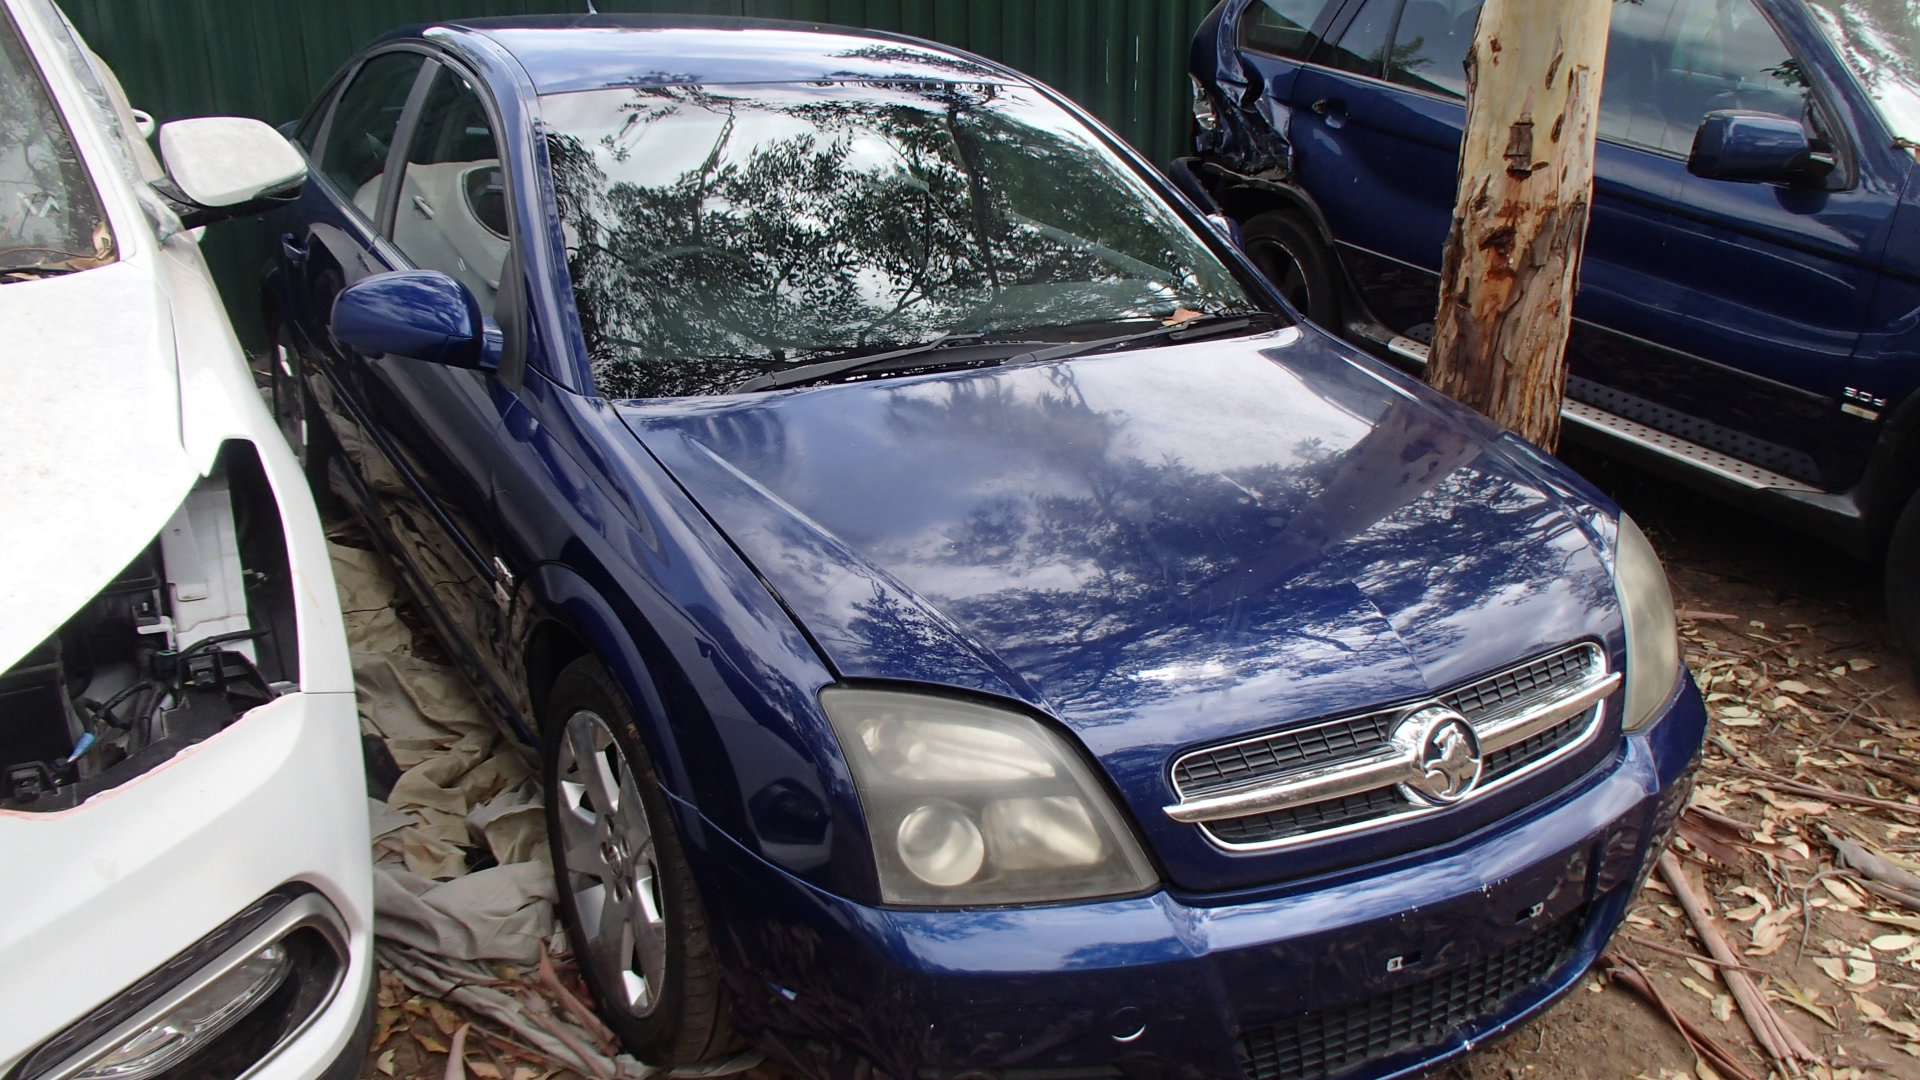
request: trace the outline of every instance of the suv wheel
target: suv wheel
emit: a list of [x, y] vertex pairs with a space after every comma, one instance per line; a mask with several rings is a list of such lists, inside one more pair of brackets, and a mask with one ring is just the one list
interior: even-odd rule
[[572, 948], [603, 1018], [629, 1049], [649, 1063], [670, 1066], [693, 1063], [732, 1049], [734, 1041], [721, 999], [718, 971], [706, 933], [704, 912], [667, 807], [624, 694], [598, 661], [585, 656], [561, 671], [549, 699], [544, 754], [548, 823], [561, 912]]
[[1337, 333], [1341, 329], [1339, 283], [1333, 256], [1309, 222], [1298, 213], [1285, 210], [1270, 210], [1254, 216], [1241, 225], [1245, 253], [1296, 310], [1317, 324]]

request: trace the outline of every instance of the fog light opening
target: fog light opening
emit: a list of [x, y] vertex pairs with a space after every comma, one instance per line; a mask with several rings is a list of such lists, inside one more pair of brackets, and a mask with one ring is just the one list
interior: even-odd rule
[[172, 1006], [74, 1076], [72, 1080], [136, 1080], [161, 1073], [208, 1044], [259, 1005], [281, 985], [291, 968], [289, 953], [282, 944], [275, 942], [262, 948]]

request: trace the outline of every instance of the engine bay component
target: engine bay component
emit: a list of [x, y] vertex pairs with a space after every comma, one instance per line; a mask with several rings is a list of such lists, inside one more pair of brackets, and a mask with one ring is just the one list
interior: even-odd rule
[[231, 442], [151, 544], [48, 639], [0, 674], [0, 808], [33, 811], [63, 810], [154, 768], [297, 684], [291, 579], [277, 507], [252, 446]]

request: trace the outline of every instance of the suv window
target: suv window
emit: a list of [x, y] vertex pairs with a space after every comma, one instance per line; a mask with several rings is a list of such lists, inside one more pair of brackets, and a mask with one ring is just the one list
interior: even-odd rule
[[370, 220], [378, 214], [381, 179], [401, 113], [424, 60], [422, 55], [409, 52], [394, 52], [376, 56], [363, 65], [337, 101], [321, 152], [320, 168]]
[[1389, 58], [1388, 78], [1393, 82], [1455, 98], [1464, 98], [1466, 85], [1463, 60], [1471, 46], [1481, 6], [1479, 0], [1408, 0], [1399, 20]]
[[1800, 118], [1807, 106], [1807, 86], [1796, 59], [1752, 0], [1646, 0], [1614, 4], [1606, 77], [1603, 84], [1599, 128], [1601, 137], [1678, 155], [1689, 154], [1695, 134], [1706, 112], [1723, 109], [1751, 109]]
[[1390, 37], [1400, 0], [1367, 0], [1338, 38], [1334, 46], [1321, 60], [1330, 67], [1376, 78], [1382, 75]]
[[393, 226], [392, 240], [416, 267], [442, 271], [468, 285], [486, 315], [492, 317], [509, 244], [503, 178], [495, 136], [483, 100], [472, 84], [456, 70], [442, 67], [422, 104], [410, 139]]
[[1304, 59], [1317, 43], [1312, 31], [1327, 9], [1335, 4], [1338, 0], [1260, 0], [1242, 21], [1241, 46], [1289, 58]]

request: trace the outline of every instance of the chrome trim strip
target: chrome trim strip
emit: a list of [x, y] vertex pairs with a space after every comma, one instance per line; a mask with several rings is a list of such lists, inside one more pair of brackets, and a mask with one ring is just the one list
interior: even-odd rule
[[1568, 696], [1544, 703], [1516, 716], [1497, 720], [1476, 729], [1484, 752], [1489, 754], [1551, 729], [1605, 699], [1622, 683], [1622, 674], [1605, 672], [1600, 678], [1591, 679]]
[[[1186, 798], [1178, 778], [1181, 766], [1191, 759], [1246, 747], [1268, 744], [1280, 739], [1309, 737], [1318, 730], [1359, 724], [1378, 716], [1397, 716], [1407, 709], [1378, 709], [1371, 712], [1321, 721], [1285, 731], [1273, 732], [1209, 746], [1183, 754], [1174, 761], [1171, 770], [1175, 792]], [[1264, 784], [1266, 777], [1251, 781], [1244, 781], [1221, 788], [1216, 794], [1221, 794], [1245, 786]]]

